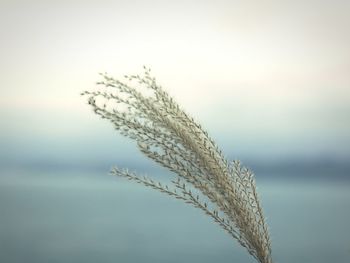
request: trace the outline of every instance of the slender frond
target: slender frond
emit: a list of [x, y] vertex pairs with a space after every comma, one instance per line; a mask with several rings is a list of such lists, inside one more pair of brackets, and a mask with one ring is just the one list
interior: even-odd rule
[[[177, 104], [150, 74], [150, 69], [145, 67], [144, 75], [137, 75], [125, 76], [126, 83], [113, 78], [105, 74], [101, 74], [103, 80], [97, 83], [102, 88], [97, 91], [86, 91], [81, 94], [88, 96], [88, 102], [92, 107], [94, 112], [104, 119], [108, 119], [121, 134], [136, 141], [139, 149], [142, 153], [162, 166], [167, 168], [178, 176], [177, 180], [171, 181], [171, 185], [165, 185], [150, 178], [139, 176], [124, 169], [113, 168], [111, 174], [123, 177], [159, 191], [189, 204], [201, 210], [216, 222], [254, 257], [261, 263], [271, 263], [271, 247], [269, 235], [263, 212], [257, 193], [253, 173], [238, 161], [228, 162], [219, 148], [204, 129]], [[206, 197], [207, 201], [201, 199]], [[197, 195], [193, 190], [198, 191]]]

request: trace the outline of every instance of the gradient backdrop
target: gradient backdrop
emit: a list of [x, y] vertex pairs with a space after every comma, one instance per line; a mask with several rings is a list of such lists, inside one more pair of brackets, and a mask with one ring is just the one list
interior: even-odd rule
[[0, 171], [0, 262], [214, 262], [254, 262], [251, 258], [215, 224], [195, 209], [137, 185], [113, 178], [106, 173], [115, 164], [162, 177], [171, 175], [139, 154], [134, 143], [116, 134], [110, 124], [94, 115], [80, 92], [94, 88], [100, 72], [107, 72], [117, 77], [142, 72], [142, 65], [149, 66], [159, 82], [189, 113], [205, 127], [230, 159], [239, 159], [254, 170], [271, 230], [275, 262], [350, 262], [350, 119], [350, 1], [223, 1], [140, 1], [38, 1], [0, 0], [0, 7]]

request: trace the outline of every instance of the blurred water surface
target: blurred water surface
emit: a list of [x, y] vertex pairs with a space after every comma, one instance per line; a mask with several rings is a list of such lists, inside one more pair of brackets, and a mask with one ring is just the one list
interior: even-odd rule
[[[109, 262], [142, 263], [209, 262], [255, 262], [248, 254], [217, 225], [197, 209], [147, 188], [103, 173], [90, 174], [62, 172], [17, 171], [3, 173], [0, 178], [0, 262], [12, 263], [71, 262]], [[346, 263], [350, 262], [350, 182], [345, 180], [336, 182], [316, 179], [307, 181], [300, 179], [300, 174], [297, 179], [273, 179], [266, 177], [258, 180], [258, 188], [263, 204], [271, 232], [275, 262], [282, 263], [308, 262], [326, 263], [333, 262]]]

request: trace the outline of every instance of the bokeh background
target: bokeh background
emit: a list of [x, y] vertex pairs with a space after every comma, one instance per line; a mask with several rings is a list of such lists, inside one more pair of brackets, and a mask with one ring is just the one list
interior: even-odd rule
[[200, 211], [148, 189], [108, 175], [109, 168], [115, 164], [160, 178], [169, 177], [169, 173], [138, 153], [135, 144], [117, 134], [109, 123], [95, 116], [80, 93], [94, 88], [100, 72], [107, 72], [117, 77], [142, 72], [142, 65], [150, 66], [159, 83], [193, 116], [205, 127], [230, 159], [239, 159], [255, 171], [259, 190], [271, 230], [275, 262], [350, 262], [350, 114], [350, 1], [302, 1], [181, 1], [140, 0], [126, 1], [39, 1], [0, 0], [0, 7], [0, 254], [0, 262], [214, 262], [254, 262], [246, 252]]

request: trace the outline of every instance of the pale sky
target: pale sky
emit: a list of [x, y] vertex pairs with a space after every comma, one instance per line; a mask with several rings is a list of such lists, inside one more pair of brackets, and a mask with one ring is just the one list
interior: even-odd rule
[[8, 1], [0, 0], [0, 86], [2, 94], [0, 98], [1, 143], [17, 149], [25, 148], [33, 140], [60, 143], [94, 138], [96, 144], [103, 130], [112, 128], [96, 118], [79, 95], [81, 91], [94, 88], [94, 83], [99, 80], [98, 73], [106, 71], [117, 77], [126, 74], [141, 73], [143, 64], [149, 66], [158, 80], [169, 93], [214, 136], [225, 149], [237, 149], [238, 153], [253, 154], [259, 157], [286, 155], [326, 156], [333, 155], [345, 158], [350, 157], [350, 1], [129, 1]]

